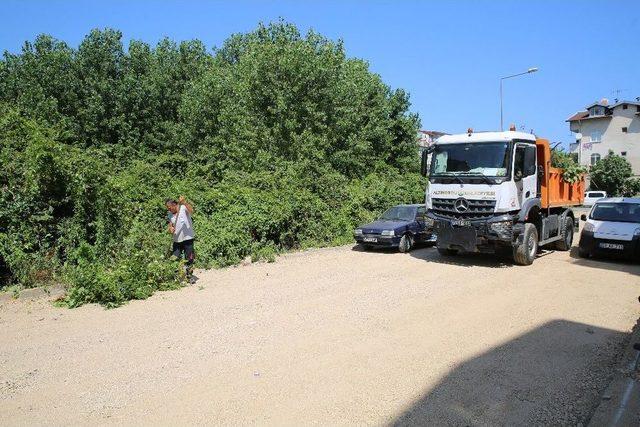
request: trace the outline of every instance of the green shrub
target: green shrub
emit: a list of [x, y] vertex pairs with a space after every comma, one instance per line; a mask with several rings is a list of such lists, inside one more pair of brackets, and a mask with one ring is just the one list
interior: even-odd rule
[[333, 42], [312, 31], [303, 36], [294, 25], [279, 21], [230, 38], [211, 55], [198, 40], [177, 44], [164, 39], [154, 47], [134, 41], [125, 50], [118, 30], [93, 30], [75, 50], [49, 36], [40, 36], [17, 54], [7, 53], [0, 62], [0, 158], [6, 173], [0, 175], [0, 267], [7, 284], [30, 286], [49, 281], [64, 281], [69, 289], [66, 302], [69, 307], [96, 302], [110, 307], [150, 296], [155, 290], [172, 289], [184, 283], [180, 262], [171, 257], [164, 198], [185, 194], [195, 207], [196, 262], [199, 267], [223, 267], [246, 259], [272, 261], [282, 251], [352, 242], [352, 230], [393, 204], [423, 201], [425, 180], [419, 176], [416, 137], [419, 119], [408, 111], [410, 98], [403, 90], [392, 90], [359, 59], [347, 57], [341, 42]]

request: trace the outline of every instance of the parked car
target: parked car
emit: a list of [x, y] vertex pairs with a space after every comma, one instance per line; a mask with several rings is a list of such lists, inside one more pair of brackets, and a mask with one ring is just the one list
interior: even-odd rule
[[606, 192], [602, 191], [586, 191], [585, 194], [583, 205], [586, 206], [593, 206], [596, 201], [607, 197], [607, 196]]
[[373, 247], [398, 247], [401, 252], [409, 252], [416, 244], [435, 243], [436, 239], [432, 231], [432, 227], [426, 225], [426, 209], [425, 205], [412, 204], [414, 205], [398, 205], [391, 208], [385, 212], [374, 222], [360, 226], [354, 232], [354, 237], [357, 242], [366, 248]]
[[581, 218], [585, 223], [581, 233], [579, 245], [579, 256], [584, 257], [595, 255], [611, 255], [636, 260], [640, 260], [640, 198], [605, 198], [597, 201], [588, 215], [583, 214]]

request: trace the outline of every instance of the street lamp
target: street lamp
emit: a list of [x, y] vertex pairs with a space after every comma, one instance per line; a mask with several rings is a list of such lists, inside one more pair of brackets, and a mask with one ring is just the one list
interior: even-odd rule
[[532, 67], [527, 70], [527, 71], [516, 74], [503, 77], [500, 78], [500, 126], [501, 132], [503, 129], [503, 80], [523, 75], [533, 73], [538, 71], [538, 67]]

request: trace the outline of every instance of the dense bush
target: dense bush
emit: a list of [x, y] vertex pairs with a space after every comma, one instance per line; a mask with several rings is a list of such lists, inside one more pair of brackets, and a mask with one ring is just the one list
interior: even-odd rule
[[198, 40], [177, 44], [163, 39], [155, 48], [135, 40], [124, 50], [119, 31], [94, 29], [76, 49], [48, 36], [40, 36], [17, 54], [5, 53], [0, 65], [0, 156], [5, 172], [0, 178], [0, 264], [5, 282], [27, 286], [59, 280], [69, 284], [67, 303], [72, 306], [96, 301], [113, 307], [133, 298], [146, 298], [156, 290], [180, 286], [178, 261], [170, 259], [163, 198], [185, 194], [195, 206], [197, 264], [204, 267], [231, 265], [250, 255], [254, 259], [272, 259], [278, 251], [350, 242], [353, 227], [393, 203], [422, 201], [425, 181], [417, 174], [416, 116], [408, 112], [408, 95], [401, 90], [392, 90], [360, 60], [346, 57], [341, 43], [328, 40], [313, 32], [303, 37], [293, 25], [278, 22], [246, 34], [233, 35], [219, 49], [210, 54]]

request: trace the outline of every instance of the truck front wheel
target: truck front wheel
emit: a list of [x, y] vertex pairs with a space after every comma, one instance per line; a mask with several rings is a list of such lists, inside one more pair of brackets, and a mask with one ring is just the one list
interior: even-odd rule
[[538, 233], [535, 224], [527, 223], [524, 225], [523, 238], [522, 243], [513, 248], [513, 258], [516, 264], [521, 265], [531, 265], [533, 262], [536, 256], [538, 248]]

